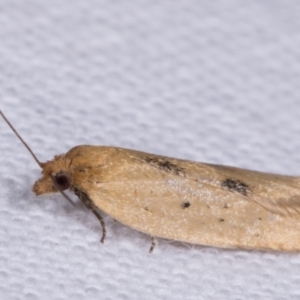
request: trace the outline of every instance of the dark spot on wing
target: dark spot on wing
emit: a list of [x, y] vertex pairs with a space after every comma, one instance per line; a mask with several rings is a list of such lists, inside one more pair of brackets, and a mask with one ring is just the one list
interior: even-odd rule
[[144, 161], [157, 168], [161, 169], [161, 170], [173, 173], [177, 175], [184, 175], [184, 169], [174, 164], [169, 161], [162, 158], [150, 157], [144, 157]]
[[146, 207], [144, 207], [144, 210], [148, 211], [150, 210]]
[[228, 205], [226, 204], [224, 204], [223, 208], [226, 209], [228, 208]]
[[219, 222], [224, 222], [225, 220], [223, 218], [219, 218]]
[[190, 202], [185, 202], [181, 204], [181, 207], [185, 209], [186, 208], [187, 208], [191, 205]]
[[237, 192], [245, 196], [247, 196], [247, 193], [249, 189], [249, 186], [241, 181], [240, 180], [226, 179], [221, 183], [222, 188], [227, 188], [227, 189], [233, 192]]

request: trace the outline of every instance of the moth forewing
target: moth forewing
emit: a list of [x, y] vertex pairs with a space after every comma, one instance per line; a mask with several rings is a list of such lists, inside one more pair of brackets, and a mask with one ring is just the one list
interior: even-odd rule
[[[122, 223], [149, 235], [199, 244], [231, 248], [289, 250], [300, 250], [300, 242], [297, 236], [300, 225], [296, 216], [281, 213], [286, 211], [285, 206], [281, 205], [282, 199], [289, 199], [299, 193], [297, 177], [275, 175], [229, 167], [205, 164], [159, 156], [127, 149], [94, 146], [95, 153], [103, 151], [105, 159], [101, 158], [105, 162], [100, 166], [96, 160], [78, 173], [74, 172], [74, 183], [80, 190], [85, 191], [96, 206], [98, 208]], [[77, 158], [83, 161], [88, 157], [88, 153], [84, 154], [86, 149], [82, 147], [71, 150], [72, 154], [70, 158], [75, 164]], [[84, 181], [82, 173], [89, 179]]]

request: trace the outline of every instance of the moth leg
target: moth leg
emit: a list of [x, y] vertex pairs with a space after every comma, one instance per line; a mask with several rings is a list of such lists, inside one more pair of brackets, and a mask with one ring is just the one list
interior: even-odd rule
[[101, 225], [102, 229], [102, 236], [100, 242], [103, 243], [106, 237], [106, 228], [105, 223], [101, 215], [98, 211], [97, 209], [90, 198], [88, 197], [89, 196], [75, 187], [74, 190], [74, 192], [87, 208], [92, 210], [92, 211], [99, 221]]
[[102, 236], [100, 242], [103, 243], [104, 243], [104, 241], [106, 237], [106, 226], [104, 220], [101, 215], [97, 210], [96, 208], [92, 206], [91, 209], [92, 211], [99, 221], [101, 225], [102, 229]]
[[151, 246], [149, 250], [149, 253], [152, 253], [154, 249], [157, 244], [157, 240], [156, 237], [151, 236]]

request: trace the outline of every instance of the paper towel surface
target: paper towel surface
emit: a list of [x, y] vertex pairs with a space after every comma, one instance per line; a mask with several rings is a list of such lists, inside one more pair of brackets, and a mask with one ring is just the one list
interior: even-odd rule
[[[163, 155], [291, 175], [299, 174], [300, 158], [299, 123], [300, 109], [300, 38], [299, 1], [259, 1], [243, 2], [231, 0], [221, 1], [43, 1], [1, 1], [0, 9], [0, 107], [42, 162], [79, 144], [111, 145], [130, 148]], [[0, 120], [0, 187], [0, 299], [19, 299], [283, 299], [300, 299], [300, 254], [226, 250], [160, 240], [153, 254], [147, 254], [151, 243], [149, 237], [113, 221], [109, 216], [105, 217], [108, 235], [104, 245], [100, 244], [101, 228], [98, 220], [79, 203], [75, 209], [60, 195], [36, 198], [31, 191], [32, 184], [40, 175], [39, 167], [4, 122]]]

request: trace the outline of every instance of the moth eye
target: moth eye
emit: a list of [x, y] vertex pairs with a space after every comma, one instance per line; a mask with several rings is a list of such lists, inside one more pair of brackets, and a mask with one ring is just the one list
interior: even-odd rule
[[70, 182], [68, 176], [65, 174], [59, 174], [54, 177], [56, 183], [59, 187], [61, 190], [65, 190], [69, 188], [70, 186]]

